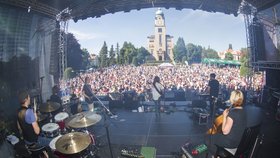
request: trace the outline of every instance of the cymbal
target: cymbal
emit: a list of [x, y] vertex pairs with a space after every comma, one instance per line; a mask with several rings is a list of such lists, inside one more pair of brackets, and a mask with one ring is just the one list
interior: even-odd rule
[[79, 132], [74, 132], [66, 134], [59, 138], [55, 144], [55, 146], [56, 150], [63, 154], [74, 154], [80, 152], [84, 150], [90, 145], [91, 141], [91, 139], [89, 135], [85, 133]]
[[59, 109], [60, 108], [60, 104], [55, 102], [47, 102], [41, 105], [39, 110], [41, 111], [39, 112], [53, 112]]
[[101, 115], [97, 114], [93, 112], [88, 111], [86, 112], [82, 112], [75, 115], [74, 116], [68, 123], [68, 127], [69, 126], [73, 128], [82, 128], [90, 126], [95, 124], [99, 122], [101, 119], [102, 118]]

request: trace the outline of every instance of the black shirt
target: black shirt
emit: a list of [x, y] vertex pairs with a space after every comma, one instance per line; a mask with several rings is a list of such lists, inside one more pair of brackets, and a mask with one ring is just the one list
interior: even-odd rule
[[211, 96], [218, 97], [219, 91], [219, 82], [215, 79], [211, 80], [210, 80], [208, 84], [208, 85], [210, 88], [210, 96], [213, 97]]
[[85, 84], [83, 87], [83, 90], [85, 94], [89, 97], [91, 97], [91, 99], [89, 99], [86, 97], [85, 96], [85, 101], [89, 104], [93, 103], [93, 97], [92, 99], [93, 95], [92, 90], [90, 85], [89, 84]]
[[243, 134], [246, 127], [246, 115], [244, 110], [242, 109], [231, 109], [228, 116], [233, 119], [233, 125], [230, 132], [226, 137], [230, 143], [230, 144], [231, 145], [226, 147], [232, 148], [236, 148], [239, 144]]

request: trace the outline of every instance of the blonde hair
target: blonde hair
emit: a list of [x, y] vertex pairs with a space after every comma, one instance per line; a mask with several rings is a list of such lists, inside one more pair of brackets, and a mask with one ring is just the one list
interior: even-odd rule
[[230, 99], [229, 99], [231, 103], [233, 106], [234, 107], [242, 106], [243, 104], [244, 98], [243, 93], [239, 90], [235, 90], [231, 92], [231, 94]]

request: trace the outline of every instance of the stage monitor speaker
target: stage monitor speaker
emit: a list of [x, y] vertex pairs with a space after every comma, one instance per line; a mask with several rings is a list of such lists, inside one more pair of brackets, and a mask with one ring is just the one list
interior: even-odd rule
[[114, 93], [109, 93], [109, 96], [111, 100], [118, 100], [118, 101], [122, 100], [123, 96], [121, 93], [117, 92], [112, 92]]
[[206, 101], [202, 100], [193, 100], [192, 103], [192, 107], [202, 108], [206, 108], [207, 106], [207, 105]]

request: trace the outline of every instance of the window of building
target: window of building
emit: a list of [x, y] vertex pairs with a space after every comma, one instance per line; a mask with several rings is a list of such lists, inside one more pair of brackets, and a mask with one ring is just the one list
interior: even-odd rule
[[162, 28], [158, 28], [158, 32], [162, 32]]

